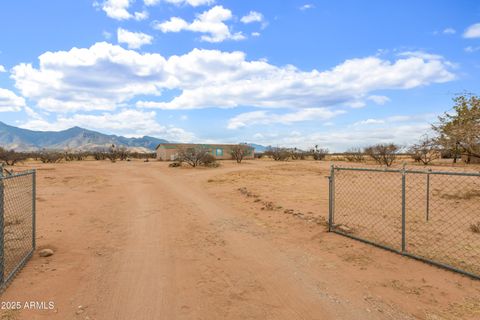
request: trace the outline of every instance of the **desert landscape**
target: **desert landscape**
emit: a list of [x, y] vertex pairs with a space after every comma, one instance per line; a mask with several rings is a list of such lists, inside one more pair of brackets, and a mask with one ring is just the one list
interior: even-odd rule
[[49, 257], [34, 256], [17, 276], [2, 297], [2, 301], [54, 301], [52, 310], [2, 310], [1, 319], [191, 319], [478, 319], [480, 315], [480, 286], [476, 280], [380, 249], [327, 231], [329, 161], [295, 161], [249, 160], [238, 164], [233, 161], [222, 161], [219, 168], [169, 168], [169, 162], [135, 160], [129, 162], [81, 161], [44, 164], [31, 161], [15, 166], [15, 170], [37, 169], [37, 251], [48, 247], [56, 253]]

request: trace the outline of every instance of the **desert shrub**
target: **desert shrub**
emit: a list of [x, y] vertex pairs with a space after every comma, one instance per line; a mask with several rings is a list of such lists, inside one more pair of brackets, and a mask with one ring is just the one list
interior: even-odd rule
[[434, 160], [439, 158], [441, 156], [438, 145], [437, 140], [429, 138], [428, 136], [423, 136], [417, 144], [412, 145], [409, 149], [412, 159], [416, 162], [420, 162], [427, 165]]
[[200, 166], [201, 165], [209, 167], [218, 167], [218, 164], [215, 157], [212, 154], [208, 153], [203, 157], [202, 158], [200, 162]]
[[210, 152], [207, 148], [200, 146], [196, 146], [194, 147], [184, 147], [179, 149], [177, 160], [180, 162], [185, 162], [191, 166], [196, 167], [199, 165], [206, 165], [206, 163], [210, 163], [214, 158], [210, 153]]
[[324, 160], [326, 156], [329, 152], [329, 150], [325, 148], [319, 148], [318, 145], [315, 145], [314, 148], [311, 149], [309, 153], [312, 156], [314, 160]]
[[360, 148], [352, 148], [348, 150], [345, 153], [344, 157], [345, 157], [347, 161], [354, 162], [365, 162], [365, 156], [363, 150]]
[[274, 160], [277, 161], [285, 161], [289, 159], [291, 155], [291, 153], [288, 149], [284, 148], [274, 147], [275, 148], [270, 148], [264, 152], [264, 155], [269, 156]]
[[241, 163], [245, 156], [251, 155], [253, 151], [253, 148], [247, 145], [235, 145], [237, 146], [233, 146], [230, 152], [231, 155], [234, 160], [236, 160], [237, 163]]
[[373, 159], [380, 165], [386, 165], [387, 167], [391, 166], [397, 157], [398, 153], [401, 148], [395, 144], [392, 143], [388, 144], [379, 144], [371, 146], [365, 148], [365, 153]]
[[0, 162], [2, 162], [6, 164], [6, 165], [13, 166], [17, 163], [22, 162], [27, 159], [27, 154], [18, 152], [16, 152], [13, 150], [4, 150], [6, 149], [0, 147]]
[[42, 163], [57, 163], [64, 159], [64, 155], [62, 153], [53, 151], [43, 151], [39, 153], [39, 158]]
[[127, 160], [129, 158], [130, 154], [129, 150], [125, 147], [120, 147], [117, 149], [118, 157], [121, 161]]
[[182, 163], [180, 162], [173, 162], [169, 164], [169, 167], [181, 167]]
[[98, 161], [102, 160], [106, 160], [107, 159], [107, 155], [105, 151], [95, 151], [93, 154], [94, 159]]
[[475, 223], [474, 223], [470, 225], [470, 230], [474, 233], [480, 233], [480, 221]]
[[118, 150], [115, 145], [113, 145], [109, 148], [108, 152], [105, 153], [107, 159], [108, 159], [113, 163], [114, 163], [118, 160], [119, 156], [119, 154]]
[[63, 155], [64, 160], [67, 161], [80, 161], [85, 160], [88, 156], [89, 155], [87, 152], [75, 151], [65, 151]]

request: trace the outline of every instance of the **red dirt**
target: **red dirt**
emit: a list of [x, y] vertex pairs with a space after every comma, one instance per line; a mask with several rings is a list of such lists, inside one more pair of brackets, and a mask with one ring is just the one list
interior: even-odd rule
[[[55, 249], [55, 255], [43, 259], [36, 254], [2, 296], [2, 301], [54, 301], [55, 310], [37, 310], [3, 311], [3, 319], [357, 319], [480, 319], [480, 286], [478, 281], [327, 232], [320, 218], [327, 213], [327, 183], [328, 163], [300, 162], [281, 164], [268, 161], [251, 161], [241, 165], [222, 161], [222, 167], [214, 169], [168, 168], [168, 163], [121, 162], [117, 163], [87, 161], [38, 166], [37, 219], [39, 248], [49, 247]], [[289, 209], [318, 219], [305, 220], [282, 212]], [[238, 188], [245, 188], [250, 194], [239, 192]]]

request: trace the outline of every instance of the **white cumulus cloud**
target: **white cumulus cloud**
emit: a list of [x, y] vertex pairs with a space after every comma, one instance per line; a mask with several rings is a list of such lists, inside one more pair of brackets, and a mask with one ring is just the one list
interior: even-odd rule
[[240, 21], [245, 24], [248, 24], [254, 22], [262, 22], [263, 20], [263, 16], [261, 13], [254, 11], [250, 11], [249, 14], [246, 15], [242, 17]]
[[224, 22], [232, 19], [232, 12], [222, 6], [216, 6], [198, 15], [194, 21], [190, 23], [179, 17], [173, 17], [166, 21], [162, 22], [157, 22], [154, 24], [154, 28], [163, 32], [163, 33], [172, 32], [179, 32], [185, 30], [195, 32], [202, 33], [201, 40], [208, 42], [221, 42], [225, 40], [242, 40], [246, 37], [240, 32], [232, 33], [231, 28]]
[[165, 71], [165, 60], [160, 54], [143, 54], [101, 41], [89, 48], [74, 48], [69, 51], [46, 52], [39, 57], [39, 69], [35, 68], [32, 64], [20, 63], [13, 68], [11, 76], [22, 95], [36, 101], [38, 106], [44, 110], [56, 112], [65, 112], [83, 110], [113, 110], [120, 104], [138, 95], [159, 95], [168, 77]]
[[152, 43], [153, 37], [147, 34], [139, 32], [131, 32], [127, 30], [121, 28], [117, 28], [117, 41], [120, 43], [126, 43], [129, 49], [137, 49], [143, 46], [143, 45], [150, 44]]
[[205, 5], [210, 5], [216, 2], [214, 1], [216, 0], [144, 0], [145, 5], [150, 6], [156, 5], [161, 2], [163, 1], [163, 2], [172, 4], [177, 5], [189, 5], [195, 7]]
[[229, 129], [237, 129], [243, 127], [254, 125], [262, 124], [266, 125], [271, 124], [288, 124], [305, 121], [314, 120], [327, 120], [345, 112], [342, 110], [338, 110], [334, 111], [327, 108], [305, 108], [305, 109], [283, 114], [277, 114], [263, 110], [244, 113], [236, 116], [229, 120], [227, 127]]
[[24, 98], [16, 95], [15, 93], [7, 89], [0, 88], [0, 112], [5, 112], [20, 111], [21, 109], [22, 108], [26, 106], [26, 103]]
[[146, 11], [131, 13], [128, 10], [130, 6], [134, 1], [132, 0], [106, 0], [101, 5], [96, 2], [96, 6], [101, 6], [102, 10], [106, 13], [108, 17], [118, 20], [130, 20], [128, 19], [143, 20], [149, 17]]
[[[183, 93], [167, 102], [139, 101], [137, 106], [170, 109], [181, 109], [204, 108], [215, 106], [227, 107], [248, 106], [277, 108], [282, 107], [293, 107], [306, 108], [337, 105], [341, 104], [353, 107], [361, 107], [365, 105], [364, 101], [368, 94], [377, 90], [392, 89], [408, 89], [435, 83], [447, 82], [456, 78], [450, 70], [452, 64], [437, 55], [422, 53], [406, 53], [395, 61], [383, 60], [375, 56], [348, 60], [330, 70], [320, 71], [302, 71], [291, 65], [280, 67], [272, 65], [263, 60], [247, 61], [243, 52], [228, 53], [212, 50], [194, 50], [186, 55], [170, 57], [167, 64], [171, 73], [177, 75], [178, 87]], [[384, 98], [374, 98], [378, 102], [386, 102]]]
[[4, 66], [2, 65], [0, 65], [0, 73], [2, 73], [6, 72], [6, 70]]
[[[239, 51], [229, 52], [195, 49], [186, 54], [173, 56], [166, 58], [157, 53], [140, 53], [101, 41], [88, 48], [74, 48], [68, 51], [46, 52], [39, 57], [39, 67], [23, 63], [12, 68], [11, 78], [15, 81], [15, 86], [23, 96], [34, 101], [39, 108], [54, 112], [70, 112], [94, 110], [113, 110], [130, 103], [133, 98], [140, 98], [135, 105], [142, 108], [187, 109], [216, 107], [229, 108], [244, 106], [267, 108], [314, 108], [343, 106], [363, 107], [368, 99], [380, 104], [387, 102], [388, 98], [376, 95], [377, 91], [394, 89], [403, 90], [436, 83], [448, 82], [455, 79], [451, 64], [440, 56], [426, 53], [406, 53], [392, 61], [373, 56], [348, 60], [328, 70], [301, 70], [292, 65], [278, 66], [269, 63], [265, 60], [247, 60], [245, 53]], [[174, 98], [162, 98], [162, 92], [168, 90], [178, 92]]]
[[132, 110], [126, 109], [116, 113], [104, 113], [99, 115], [85, 114], [75, 114], [70, 117], [64, 115], [60, 115], [52, 122], [45, 120], [36, 113], [27, 122], [23, 123], [20, 127], [33, 130], [49, 130], [54, 131], [67, 129], [74, 126], [78, 126], [93, 130], [97, 130], [103, 132], [112, 132], [126, 136], [138, 136], [151, 135], [161, 137], [170, 141], [189, 142], [194, 140], [195, 136], [191, 133], [183, 129], [171, 126], [160, 125], [155, 119], [156, 115], [155, 112], [145, 112], [138, 110]]
[[475, 23], [467, 28], [465, 31], [463, 35], [464, 38], [480, 38], [480, 23]]

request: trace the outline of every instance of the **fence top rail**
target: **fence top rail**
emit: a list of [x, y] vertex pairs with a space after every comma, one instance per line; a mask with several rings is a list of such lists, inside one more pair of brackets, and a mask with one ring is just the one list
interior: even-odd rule
[[376, 172], [384, 172], [397, 173], [401, 173], [405, 172], [407, 174], [422, 174], [443, 175], [466, 176], [475, 176], [480, 177], [480, 172], [464, 172], [444, 171], [422, 170], [401, 169], [379, 168], [371, 168], [351, 167], [347, 167], [333, 166], [334, 170], [341, 171], [341, 170], [346, 171], [353, 171]]
[[24, 176], [31, 175], [35, 173], [37, 171], [34, 169], [31, 170], [28, 170], [11, 174], [7, 175], [3, 174], [4, 175], [0, 174], [0, 179], [1, 179], [5, 180], [14, 178]]

